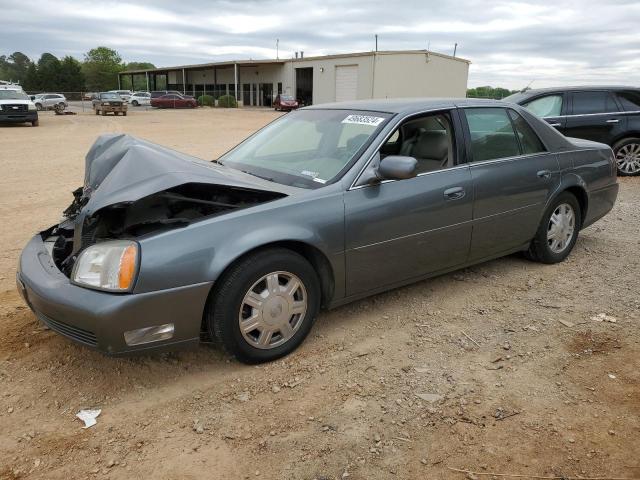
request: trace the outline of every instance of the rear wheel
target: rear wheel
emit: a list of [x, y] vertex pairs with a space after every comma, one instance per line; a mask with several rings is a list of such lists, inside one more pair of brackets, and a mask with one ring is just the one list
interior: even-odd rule
[[545, 212], [537, 232], [527, 252], [527, 257], [534, 261], [550, 264], [558, 263], [567, 258], [576, 243], [581, 224], [581, 211], [580, 206], [575, 196], [568, 192], [564, 192], [555, 198]]
[[249, 255], [234, 265], [216, 282], [219, 286], [212, 294], [207, 306], [206, 319], [207, 327], [211, 337], [221, 343], [225, 350], [244, 363], [260, 363], [274, 360], [289, 353], [299, 346], [310, 331], [320, 306], [320, 287], [318, 278], [312, 266], [300, 255], [289, 250], [275, 248], [257, 252]]
[[127, 116], [127, 112], [125, 111], [123, 112], [122, 113], [123, 116]]
[[617, 166], [618, 174], [621, 176], [633, 176], [640, 175], [640, 138], [627, 138], [616, 143], [613, 148]]
[[134, 100], [132, 101], [132, 105], [137, 107], [139, 105], [138, 101]]
[[107, 112], [103, 110], [100, 110], [100, 112], [102, 116], [106, 116]]
[[41, 103], [36, 103], [36, 108], [38, 111], [42, 111], [43, 109], [43, 107]]

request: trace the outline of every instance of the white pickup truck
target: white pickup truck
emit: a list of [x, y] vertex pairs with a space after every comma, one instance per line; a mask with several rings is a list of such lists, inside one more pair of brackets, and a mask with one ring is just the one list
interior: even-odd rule
[[2, 83], [0, 86], [0, 124], [5, 123], [31, 123], [32, 126], [38, 126], [39, 122], [37, 109], [35, 104], [31, 100], [29, 96], [25, 93], [20, 85]]

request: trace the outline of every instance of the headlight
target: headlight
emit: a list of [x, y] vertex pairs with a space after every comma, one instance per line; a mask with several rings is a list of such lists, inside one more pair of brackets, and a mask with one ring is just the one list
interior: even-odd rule
[[28, 105], [28, 109], [29, 111], [33, 111], [37, 110], [37, 109], [34, 103], [29, 103]]
[[137, 242], [122, 240], [120, 241], [108, 241], [91, 246], [82, 251], [75, 263], [72, 273], [72, 281], [80, 285], [102, 290], [122, 292], [131, 290], [137, 274], [139, 259], [139, 248]]
[[101, 105], [104, 106], [108, 106], [109, 104], [109, 102], [102, 102]]

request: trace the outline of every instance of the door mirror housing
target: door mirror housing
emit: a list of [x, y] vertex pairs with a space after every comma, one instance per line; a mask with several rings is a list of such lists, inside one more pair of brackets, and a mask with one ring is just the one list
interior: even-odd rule
[[376, 174], [380, 180], [399, 180], [412, 178], [417, 175], [417, 161], [415, 158], [408, 156], [389, 155], [381, 160], [378, 166]]

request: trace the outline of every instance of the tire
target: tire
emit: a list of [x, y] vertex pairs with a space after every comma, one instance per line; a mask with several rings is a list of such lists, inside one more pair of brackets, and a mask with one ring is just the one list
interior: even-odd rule
[[[578, 201], [574, 195], [568, 192], [563, 192], [552, 201], [543, 216], [535, 236], [530, 245], [526, 255], [530, 260], [547, 264], [554, 264], [564, 261], [570, 254], [576, 242], [581, 226], [581, 208]], [[552, 235], [552, 216], [560, 217], [560, 225], [556, 224], [556, 235]], [[571, 221], [568, 221], [567, 208], [573, 212], [572, 229], [570, 227]], [[558, 238], [564, 239], [564, 244], [555, 242], [560, 242]]]
[[[217, 287], [211, 293], [205, 312], [206, 325], [211, 338], [222, 345], [227, 352], [243, 363], [252, 364], [272, 361], [288, 354], [298, 347], [306, 337], [311, 329], [320, 308], [320, 285], [316, 272], [306, 259], [294, 252], [283, 248], [272, 248], [253, 253], [243, 258], [227, 270], [216, 283]], [[252, 299], [265, 299], [262, 307], [253, 307], [246, 302], [253, 290]], [[257, 325], [254, 330], [241, 331], [240, 323]], [[296, 308], [304, 311], [296, 313], [290, 309], [289, 300], [297, 303]], [[289, 284], [294, 291], [294, 295], [288, 295], [285, 289]], [[288, 325], [287, 330], [278, 330], [279, 325]], [[249, 324], [253, 315], [256, 320]], [[267, 283], [267, 277], [274, 282]]]
[[31, 124], [34, 128], [35, 127], [39, 126], [39, 120], [34, 120], [36, 121], [32, 121]]
[[103, 110], [100, 110], [100, 112], [102, 116], [106, 116], [107, 112]]
[[136, 107], [140, 105], [139, 104], [138, 101], [134, 100], [132, 102], [132, 106]]
[[94, 110], [95, 114], [95, 115], [99, 115], [99, 110], [97, 109]]
[[123, 112], [122, 113], [123, 116], [127, 116], [127, 112], [125, 111]]
[[38, 103], [35, 103], [37, 111], [42, 111], [43, 109], [42, 104]]
[[640, 175], [640, 138], [627, 138], [619, 141], [613, 147], [614, 154], [617, 166], [617, 171], [619, 176], [635, 176]]

